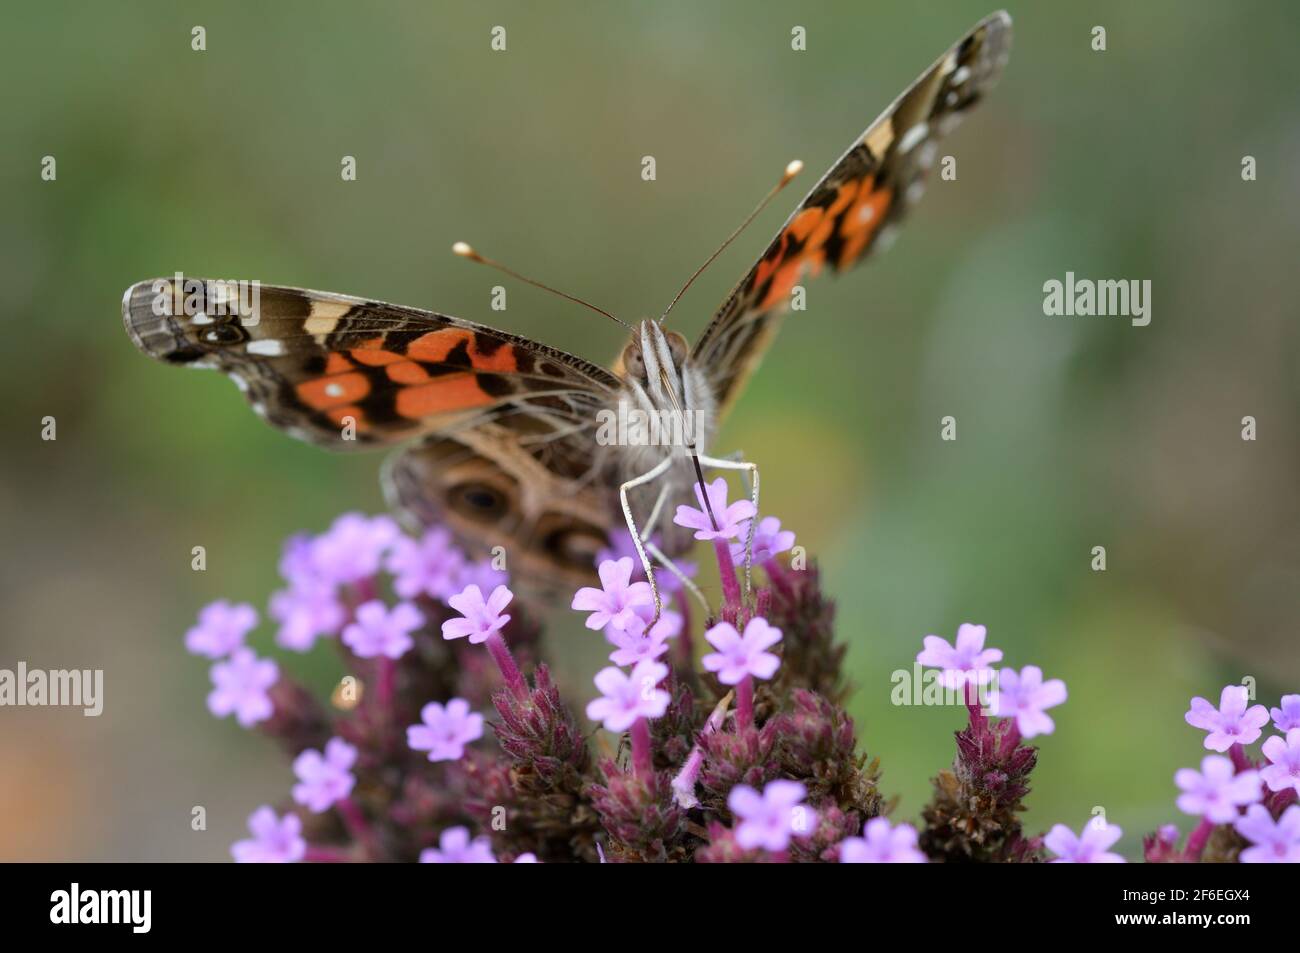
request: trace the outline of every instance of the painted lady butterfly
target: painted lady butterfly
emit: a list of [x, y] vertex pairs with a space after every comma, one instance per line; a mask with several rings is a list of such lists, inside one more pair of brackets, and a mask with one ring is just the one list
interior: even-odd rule
[[[724, 303], [693, 348], [660, 320], [642, 320], [611, 370], [522, 337], [440, 314], [342, 295], [281, 287], [261, 287], [256, 321], [220, 300], [206, 281], [191, 301], [171, 278], [142, 282], [126, 290], [122, 313], [128, 335], [141, 351], [166, 363], [219, 369], [232, 378], [260, 416], [291, 435], [335, 450], [410, 442], [389, 459], [382, 478], [392, 507], [418, 524], [444, 523], [479, 555], [494, 545], [505, 545], [515, 579], [569, 590], [591, 577], [595, 553], [608, 545], [620, 502], [635, 542], [648, 539], [663, 505], [689, 494], [702, 466], [747, 469], [757, 498], [757, 471], [751, 464], [707, 456], [709, 441], [777, 331], [795, 284], [824, 270], [845, 271], [887, 243], [889, 234], [918, 196], [940, 139], [991, 89], [1008, 55], [1012, 25], [1004, 12], [980, 22], [902, 94], [817, 183]], [[621, 406], [657, 414], [691, 412], [696, 422], [690, 446], [609, 446], [595, 438], [600, 411]], [[651, 515], [637, 531], [628, 491], [657, 480], [661, 488]], [[674, 527], [661, 527], [665, 551], [675, 551]], [[465, 245], [458, 252], [479, 258]]]

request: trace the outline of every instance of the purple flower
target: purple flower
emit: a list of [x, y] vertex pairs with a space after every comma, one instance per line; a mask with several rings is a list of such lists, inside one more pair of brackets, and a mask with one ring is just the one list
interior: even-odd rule
[[[597, 566], [606, 561], [617, 561], [623, 558], [631, 558], [633, 562], [632, 580], [645, 581], [645, 574], [633, 541], [631, 533], [624, 528], [610, 532], [608, 547], [598, 552], [595, 562]], [[680, 580], [671, 572], [664, 570], [656, 572], [656, 582], [662, 595], [673, 595], [683, 588]], [[694, 578], [699, 569], [695, 562], [674, 558], [674, 564], [681, 573], [688, 578]], [[658, 546], [662, 541], [657, 534], [650, 539]]]
[[1031, 665], [1023, 668], [1019, 674], [1007, 667], [1000, 672], [998, 685], [988, 702], [993, 716], [1005, 718], [1014, 717], [1020, 734], [1026, 739], [1042, 734], [1050, 734], [1054, 729], [1053, 719], [1043, 710], [1063, 703], [1068, 696], [1063, 680], [1055, 679], [1043, 682], [1041, 669]]
[[1271, 709], [1270, 713], [1273, 719], [1275, 728], [1279, 731], [1287, 732], [1295, 728], [1300, 728], [1300, 694], [1283, 695], [1280, 701], [1280, 707]]
[[484, 721], [483, 716], [471, 711], [468, 701], [460, 698], [453, 698], [444, 706], [436, 702], [427, 703], [421, 711], [422, 724], [407, 727], [408, 745], [415, 750], [428, 752], [430, 762], [457, 760], [463, 756], [466, 745], [482, 737]]
[[1233, 744], [1250, 744], [1260, 737], [1262, 727], [1269, 722], [1269, 711], [1264, 705], [1255, 705], [1248, 708], [1248, 689], [1239, 685], [1230, 685], [1222, 688], [1220, 705], [1217, 709], [1207, 700], [1199, 696], [1192, 698], [1189, 710], [1184, 714], [1187, 724], [1210, 732], [1203, 743], [1206, 749], [1221, 752], [1227, 751]]
[[345, 609], [336, 597], [334, 585], [303, 577], [288, 589], [278, 591], [270, 597], [269, 614], [281, 624], [276, 637], [277, 644], [294, 651], [305, 652], [311, 650], [319, 636], [338, 633], [346, 621]]
[[653, 609], [647, 606], [644, 611], [647, 618], [641, 618], [642, 613], [638, 610], [639, 631], [624, 630], [611, 626], [606, 629], [606, 640], [616, 648], [609, 656], [611, 662], [619, 666], [634, 665], [643, 660], [657, 658], [668, 651], [667, 639], [675, 637], [681, 632], [683, 621], [681, 614], [668, 610], [663, 612], [659, 621], [647, 632], [644, 625]]
[[863, 837], [846, 837], [840, 844], [839, 863], [926, 863], [928, 858], [917, 848], [918, 834], [914, 827], [903, 822], [893, 828], [886, 817], [876, 817], [867, 822], [863, 830]]
[[[761, 519], [757, 524], [752, 545], [752, 561], [761, 563], [769, 560], [781, 553], [789, 550], [793, 547], [796, 537], [792, 531], [782, 530], [780, 520], [772, 515]], [[749, 520], [745, 520], [741, 526], [738, 541], [730, 543], [731, 556], [734, 562], [739, 565], [743, 562], [745, 555], [745, 544], [749, 528]]]
[[769, 851], [782, 851], [788, 846], [791, 836], [807, 837], [816, 829], [816, 812], [802, 803], [806, 795], [806, 788], [802, 783], [789, 780], [775, 780], [768, 783], [761, 794], [749, 786], [739, 785], [733, 787], [728, 797], [728, 806], [738, 822], [735, 828], [735, 838], [738, 845], [746, 850], [759, 848]]
[[248, 827], [254, 838], [239, 841], [232, 845], [231, 852], [236, 863], [291, 863], [301, 861], [305, 855], [307, 845], [301, 834], [301, 819], [293, 813], [287, 813], [281, 820], [270, 806], [261, 806], [248, 818]]
[[1202, 816], [1216, 824], [1232, 823], [1239, 815], [1239, 807], [1259, 801], [1262, 793], [1259, 773], [1251, 769], [1236, 775], [1231, 759], [1218, 755], [1208, 755], [1202, 760], [1201, 773], [1189, 768], [1178, 769], [1174, 777], [1176, 785], [1184, 792], [1176, 800], [1178, 808], [1187, 814]]
[[923, 666], [942, 668], [941, 685], [953, 691], [966, 684], [985, 685], [992, 679], [994, 673], [991, 666], [1003, 658], [1002, 650], [996, 648], [984, 649], [987, 630], [985, 626], [965, 623], [958, 628], [955, 647], [942, 638], [935, 635], [926, 635], [923, 641], [924, 649], [917, 656], [916, 661]]
[[[724, 477], [719, 477], [707, 486], [708, 506], [698, 483], [694, 484], [694, 491], [701, 508], [697, 509], [686, 505], [679, 505], [673, 520], [675, 524], [696, 531], [694, 535], [696, 540], [736, 539], [741, 532], [743, 525], [756, 514], [751, 500], [739, 500], [729, 506], [727, 502], [727, 485]], [[709, 515], [710, 511], [717, 520], [718, 526], [715, 531]]]
[[1300, 863], [1300, 806], [1290, 805], [1275, 822], [1268, 808], [1255, 803], [1247, 808], [1245, 815], [1235, 821], [1235, 829], [1254, 846], [1241, 850], [1240, 863]]
[[226, 600], [219, 600], [204, 607], [199, 613], [197, 625], [189, 629], [185, 636], [185, 648], [191, 653], [213, 659], [223, 658], [242, 645], [245, 637], [257, 624], [258, 618], [256, 610], [250, 605], [244, 603], [232, 605]]
[[270, 717], [274, 709], [267, 690], [279, 679], [278, 665], [272, 660], [258, 658], [250, 648], [239, 648], [226, 660], [213, 665], [210, 675], [214, 688], [207, 698], [208, 708], [215, 717], [222, 718], [234, 713], [239, 724], [247, 728]]
[[1271, 736], [1262, 744], [1262, 751], [1270, 764], [1260, 770], [1261, 778], [1272, 792], [1293, 789], [1300, 795], [1300, 727], [1287, 732], [1285, 738], [1278, 736]]
[[442, 638], [449, 640], [468, 636], [470, 644], [482, 644], [492, 635], [500, 631], [511, 619], [510, 615], [501, 613], [513, 598], [513, 593], [506, 586], [498, 586], [485, 601], [479, 585], [469, 584], [464, 590], [448, 599], [448, 604], [463, 617], [450, 619], [442, 623]]
[[513, 862], [517, 864], [525, 863], [528, 864], [535, 864], [539, 862], [535, 854], [531, 852], [525, 852], [517, 856]]
[[570, 605], [574, 610], [590, 612], [585, 624], [589, 629], [598, 630], [613, 626], [620, 629], [633, 629], [638, 621], [635, 611], [636, 606], [653, 606], [653, 594], [648, 582], [630, 582], [634, 563], [629, 556], [615, 561], [604, 561], [597, 569], [602, 584], [602, 588], [584, 587], [578, 590]]
[[1044, 839], [1044, 845], [1057, 856], [1050, 863], [1126, 863], [1123, 857], [1108, 850], [1122, 837], [1122, 829], [1099, 818], [1094, 818], [1085, 824], [1081, 835], [1077, 835], [1064, 824], [1055, 824]]
[[313, 537], [305, 532], [287, 538], [283, 547], [278, 567], [282, 578], [293, 587], [303, 583], [320, 583], [312, 557]]
[[418, 541], [405, 536], [394, 539], [385, 567], [394, 577], [393, 586], [396, 593], [404, 599], [414, 599], [422, 594], [444, 601], [464, 587], [458, 581], [465, 565], [464, 554], [453, 544], [450, 532], [442, 527], [431, 527]]
[[340, 738], [334, 737], [327, 742], [323, 756], [319, 751], [308, 749], [298, 754], [293, 763], [293, 769], [300, 782], [293, 787], [292, 794], [295, 801], [316, 813], [325, 811], [339, 801], [349, 796], [357, 780], [351, 770], [357, 759], [357, 749]]
[[492, 592], [499, 586], [507, 586], [509, 580], [508, 573], [493, 567], [491, 560], [483, 560], [478, 562], [466, 563], [457, 574], [456, 582], [451, 591], [458, 593], [470, 585], [477, 585], [482, 592]]
[[351, 583], [374, 576], [379, 570], [383, 556], [389, 548], [402, 534], [392, 519], [386, 516], [367, 517], [359, 513], [347, 513], [338, 517], [327, 532], [315, 538], [311, 544], [310, 559], [312, 570], [317, 576], [331, 583]]
[[657, 718], [663, 715], [671, 699], [669, 693], [656, 686], [668, 675], [668, 666], [649, 660], [642, 660], [627, 674], [615, 667], [603, 668], [593, 679], [602, 696], [589, 702], [586, 711], [588, 718], [601, 722], [608, 731], [625, 732], [639, 718]]
[[363, 604], [356, 609], [354, 622], [345, 627], [342, 638], [344, 643], [360, 658], [371, 658], [385, 656], [391, 659], [398, 659], [415, 644], [409, 633], [420, 628], [425, 622], [423, 615], [413, 604], [405, 602], [399, 603], [390, 610], [380, 600], [372, 600]]
[[705, 670], [716, 673], [719, 681], [726, 685], [737, 685], [749, 676], [761, 679], [770, 679], [781, 664], [779, 657], [764, 650], [781, 641], [782, 633], [760, 617], [753, 617], [746, 625], [743, 637], [730, 623], [722, 622], [705, 631], [705, 639], [718, 651], [703, 656], [701, 663]]
[[489, 837], [480, 836], [471, 840], [467, 829], [461, 825], [445, 829], [441, 834], [438, 848], [428, 848], [422, 851], [419, 858], [420, 863], [485, 863], [489, 864], [497, 862], [491, 849]]

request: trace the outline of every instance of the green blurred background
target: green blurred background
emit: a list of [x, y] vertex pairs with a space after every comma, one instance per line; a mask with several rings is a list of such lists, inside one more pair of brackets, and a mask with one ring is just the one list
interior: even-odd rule
[[[992, 6], [986, 2], [848, 3], [47, 3], [7, 13], [0, 72], [4, 131], [0, 162], [0, 396], [4, 404], [0, 666], [105, 668], [106, 712], [0, 709], [0, 859], [223, 859], [254, 806], [284, 798], [292, 773], [272, 745], [206, 715], [207, 665], [184, 654], [180, 637], [201, 605], [219, 596], [265, 604], [282, 538], [352, 508], [379, 511], [378, 455], [332, 456], [288, 439], [259, 423], [223, 377], [157, 366], [134, 351], [120, 327], [119, 299], [130, 282], [172, 272], [331, 289], [489, 321], [600, 361], [617, 353], [621, 332], [580, 310], [511, 282], [506, 314], [489, 311], [489, 288], [501, 279], [448, 254], [457, 239], [629, 318], [657, 312], [795, 156], [806, 162], [804, 189], [902, 88]], [[958, 157], [958, 181], [936, 182], [891, 252], [842, 280], [810, 284], [808, 313], [794, 315], [718, 442], [761, 462], [765, 502], [824, 566], [857, 689], [852, 706], [865, 750], [880, 756], [901, 817], [915, 818], [935, 772], [949, 763], [959, 711], [890, 706], [890, 672], [909, 667], [923, 636], [982, 621], [1013, 664], [1037, 663], [1070, 686], [1055, 735], [1044, 739], [1027, 825], [1081, 824], [1098, 804], [1123, 828], [1130, 856], [1141, 832], [1177, 815], [1171, 772], [1201, 757], [1200, 736], [1181, 721], [1189, 697], [1253, 675], [1263, 702], [1300, 687], [1296, 616], [1300, 601], [1300, 398], [1294, 269], [1300, 226], [1295, 4], [1163, 2], [1013, 5], [1015, 46], [1000, 88], [941, 149]], [[1154, 321], [1043, 316], [1042, 283], [1070, 269], [1082, 277], [1151, 279]], [[678, 327], [695, 334], [796, 201], [788, 193], [696, 284], [675, 313]], [[569, 612], [549, 627], [571, 693], [582, 697], [599, 652]], [[326, 651], [281, 662], [326, 687], [336, 671]], [[939, 441], [939, 419], [958, 417], [958, 442]], [[489, 29], [507, 27], [508, 52], [490, 52]], [[208, 547], [207, 573], [189, 570], [193, 545]], [[358, 181], [340, 181], [341, 156], [357, 156]], [[190, 831], [191, 806], [208, 808], [208, 831]], [[1259, 181], [1241, 181], [1242, 155], [1257, 157]], [[657, 157], [658, 181], [640, 180], [640, 157]], [[41, 156], [57, 157], [57, 182], [39, 179]], [[790, 51], [792, 26], [807, 27], [808, 51]], [[1092, 546], [1107, 547], [1108, 571], [1090, 571]], [[1245, 414], [1258, 418], [1258, 442], [1239, 439]], [[43, 416], [58, 418], [57, 442], [39, 439]], [[190, 51], [192, 26], [207, 28], [207, 52]], [[1096, 24], [1107, 27], [1108, 52], [1089, 49]]]

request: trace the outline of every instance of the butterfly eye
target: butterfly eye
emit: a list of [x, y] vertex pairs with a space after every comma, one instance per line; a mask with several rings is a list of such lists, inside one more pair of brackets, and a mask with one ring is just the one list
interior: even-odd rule
[[689, 346], [685, 337], [676, 331], [668, 331], [665, 336], [675, 368], [680, 372], [688, 357], [689, 351]]
[[470, 482], [452, 487], [448, 492], [448, 503], [455, 512], [477, 522], [496, 523], [508, 510], [509, 502], [505, 494], [497, 488], [484, 483]]
[[226, 346], [238, 343], [246, 339], [246, 333], [240, 326], [233, 324], [219, 324], [204, 330], [199, 336], [203, 343], [219, 346]]
[[646, 381], [646, 369], [640, 345], [634, 342], [628, 344], [622, 355], [622, 364], [627, 374], [634, 380]]

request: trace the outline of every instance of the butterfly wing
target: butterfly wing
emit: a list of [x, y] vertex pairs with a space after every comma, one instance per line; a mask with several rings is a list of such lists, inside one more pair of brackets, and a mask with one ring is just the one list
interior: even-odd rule
[[754, 266], [729, 295], [693, 349], [693, 360], [707, 372], [723, 412], [731, 405], [770, 342], [788, 305], [790, 291], [807, 275], [848, 270], [881, 246], [894, 226], [920, 197], [923, 181], [934, 158], [937, 143], [994, 85], [1010, 51], [1011, 19], [1001, 11], [980, 22], [903, 93], [867, 130], [811, 190]]
[[475, 426], [479, 422], [503, 416], [523, 416], [521, 423], [542, 432], [589, 424], [620, 382], [603, 368], [527, 339], [428, 311], [322, 292], [283, 287], [261, 287], [241, 294], [231, 282], [159, 279], [135, 284], [123, 297], [123, 319], [129, 337], [141, 351], [165, 363], [221, 370], [233, 380], [259, 415], [292, 436], [333, 449], [383, 446], [423, 434]]

